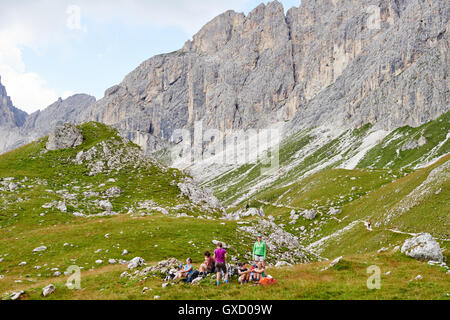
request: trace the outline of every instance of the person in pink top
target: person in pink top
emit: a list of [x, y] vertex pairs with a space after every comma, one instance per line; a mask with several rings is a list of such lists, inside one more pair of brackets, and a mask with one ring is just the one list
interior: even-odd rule
[[220, 241], [217, 246], [217, 248], [214, 252], [214, 255], [216, 263], [215, 266], [216, 266], [217, 278], [217, 286], [221, 285], [220, 284], [220, 280], [221, 272], [222, 270], [224, 274], [223, 278], [226, 283], [228, 283], [229, 282], [228, 277], [228, 273], [227, 269], [226, 264], [227, 253], [225, 249], [223, 249], [223, 245]]

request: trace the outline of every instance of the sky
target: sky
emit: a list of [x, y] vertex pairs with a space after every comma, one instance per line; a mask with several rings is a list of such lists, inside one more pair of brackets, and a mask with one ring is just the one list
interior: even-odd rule
[[[45, 108], [60, 97], [65, 98], [76, 93], [84, 93], [92, 95], [98, 99], [102, 98], [105, 90], [112, 86], [121, 82], [125, 76], [145, 60], [155, 55], [178, 50], [206, 23], [219, 14], [230, 9], [247, 14], [259, 4], [268, 1], [253, 0], [109, 0], [0, 0], [0, 78], [15, 106], [29, 113]], [[280, 0], [286, 11], [293, 6], [299, 6], [301, 0]]]

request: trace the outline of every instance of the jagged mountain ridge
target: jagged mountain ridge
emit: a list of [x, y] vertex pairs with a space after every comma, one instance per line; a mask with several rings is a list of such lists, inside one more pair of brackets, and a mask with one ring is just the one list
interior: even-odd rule
[[[276, 1], [260, 5], [247, 15], [230, 11], [220, 15], [207, 24], [178, 51], [153, 57], [143, 63], [126, 77], [122, 83], [106, 90], [104, 98], [95, 103], [78, 107], [75, 115], [68, 117], [63, 111], [57, 120], [47, 125], [51, 127], [60, 120], [74, 122], [97, 121], [115, 126], [126, 136], [149, 152], [165, 147], [175, 129], [192, 129], [196, 121], [202, 121], [204, 128], [213, 128], [225, 133], [233, 129], [265, 128], [275, 122], [292, 120], [287, 126], [287, 133], [294, 133], [303, 128], [319, 126], [330, 121], [334, 126], [345, 128], [359, 127], [369, 122], [385, 129], [392, 130], [405, 125], [417, 126], [438, 117], [448, 109], [449, 102], [448, 67], [448, 25], [449, 9], [445, 1], [364, 0], [360, 1], [304, 0], [298, 8], [294, 7], [285, 14], [283, 6]], [[371, 5], [380, 7], [380, 29], [370, 29]]]
[[[218, 129], [224, 132], [233, 129], [263, 128], [274, 122], [294, 119], [289, 126], [292, 133], [302, 127], [321, 125], [329, 120], [343, 127], [358, 127], [370, 122], [391, 130], [404, 125], [418, 125], [436, 118], [448, 109], [449, 94], [447, 77], [448, 55], [448, 21], [449, 11], [444, 1], [387, 1], [376, 1], [303, 1], [300, 7], [290, 9], [285, 16], [282, 4], [276, 1], [260, 5], [247, 15], [229, 11], [212, 20], [178, 51], [149, 59], [127, 76], [121, 84], [108, 90], [104, 98], [89, 108], [83, 116], [85, 120], [95, 120], [116, 126], [145, 148], [152, 150], [155, 145], [155, 137], [166, 142], [177, 128], [192, 128], [195, 121], [202, 121], [204, 127]], [[380, 4], [381, 30], [368, 29], [368, 7]]]
[[21, 126], [25, 121], [27, 114], [13, 106], [11, 99], [7, 94], [6, 88], [2, 85], [0, 76], [0, 127], [12, 128], [13, 127]]
[[96, 98], [85, 94], [76, 94], [64, 100], [60, 98], [55, 102], [42, 111], [39, 110], [29, 115], [25, 112], [13, 106], [11, 99], [7, 94], [6, 88], [2, 85], [0, 81], [0, 153], [12, 150], [18, 147], [31, 142], [51, 132], [55, 127], [64, 123], [75, 123], [79, 122], [79, 112], [96, 102]]

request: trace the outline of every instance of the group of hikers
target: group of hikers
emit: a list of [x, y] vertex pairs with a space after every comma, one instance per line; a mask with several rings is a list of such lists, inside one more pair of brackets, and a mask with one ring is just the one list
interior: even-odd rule
[[[210, 274], [216, 274], [216, 283], [219, 287], [221, 278], [222, 278], [224, 283], [229, 283], [230, 279], [233, 274], [230, 275], [230, 271], [227, 267], [227, 252], [223, 247], [223, 243], [219, 242], [212, 255], [208, 250], [204, 254], [204, 261], [200, 266], [198, 271], [194, 269], [191, 258], [187, 258], [185, 266], [180, 266], [180, 270], [176, 274], [173, 280], [178, 280], [182, 279], [189, 283], [191, 283], [196, 277], [204, 277]], [[265, 276], [265, 261], [267, 252], [266, 245], [262, 238], [262, 235], [259, 234], [253, 248], [253, 260], [249, 265], [245, 262], [238, 264], [235, 270], [240, 284], [252, 282], [259, 283]]]

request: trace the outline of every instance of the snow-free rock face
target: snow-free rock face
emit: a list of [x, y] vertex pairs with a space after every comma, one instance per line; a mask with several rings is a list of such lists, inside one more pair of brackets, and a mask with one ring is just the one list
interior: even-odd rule
[[81, 131], [75, 125], [69, 124], [64, 124], [64, 125], [56, 128], [55, 131], [50, 134], [46, 146], [46, 150], [56, 150], [65, 149], [78, 146], [83, 143], [83, 136]]
[[439, 245], [433, 237], [429, 233], [424, 233], [413, 238], [406, 240], [401, 248], [401, 252], [415, 259], [425, 261], [432, 261], [443, 262], [443, 255], [441, 249]]
[[185, 181], [178, 184], [178, 188], [180, 189], [182, 195], [186, 196], [194, 203], [202, 206], [206, 209], [220, 209], [222, 208], [219, 201], [213, 194], [210, 190], [205, 189], [196, 184], [193, 180], [189, 179], [185, 179]]
[[[156, 56], [144, 62], [127, 76], [121, 83], [106, 90], [104, 98], [97, 102], [90, 96], [76, 97], [59, 116], [60, 108], [52, 107], [38, 114], [27, 117], [24, 127], [28, 135], [56, 125], [54, 119], [79, 123], [93, 120], [113, 125], [123, 134], [148, 152], [170, 145], [171, 138], [177, 129], [193, 129], [196, 122], [201, 122], [204, 129], [216, 129], [214, 136], [227, 133], [232, 129], [265, 128], [276, 122], [292, 120], [288, 127], [288, 133], [332, 122], [334, 127], [358, 127], [369, 122], [385, 129], [392, 129], [406, 125], [415, 126], [436, 118], [448, 109], [449, 101], [448, 77], [449, 15], [448, 1], [396, 0], [345, 0], [305, 0], [285, 14], [283, 6], [277, 1], [261, 4], [247, 15], [228, 10], [208, 23], [178, 51]], [[22, 144], [24, 136], [10, 129], [1, 139], [8, 139], [8, 145]], [[210, 147], [214, 139], [203, 144], [204, 149]]]
[[[122, 83], [106, 91], [105, 97], [82, 113], [85, 120], [94, 120], [114, 125], [135, 142], [141, 145], [148, 151], [167, 142], [176, 129], [193, 129], [195, 121], [201, 121], [204, 128], [216, 129], [224, 133], [231, 129], [264, 128], [270, 124], [295, 118], [290, 127], [294, 131], [301, 127], [311, 127], [331, 121], [339, 127], [356, 127], [371, 122], [390, 129], [407, 124], [418, 125], [438, 116], [448, 109], [448, 88], [446, 84], [448, 65], [448, 6], [446, 1], [386, 0], [376, 2], [369, 0], [333, 1], [329, 0], [313, 1], [302, 1], [300, 8], [291, 8], [285, 16], [283, 5], [276, 1], [260, 5], [247, 15], [230, 11], [225, 12], [204, 26], [181, 50], [149, 59], [128, 75]], [[379, 15], [379, 23], [371, 24]]]

